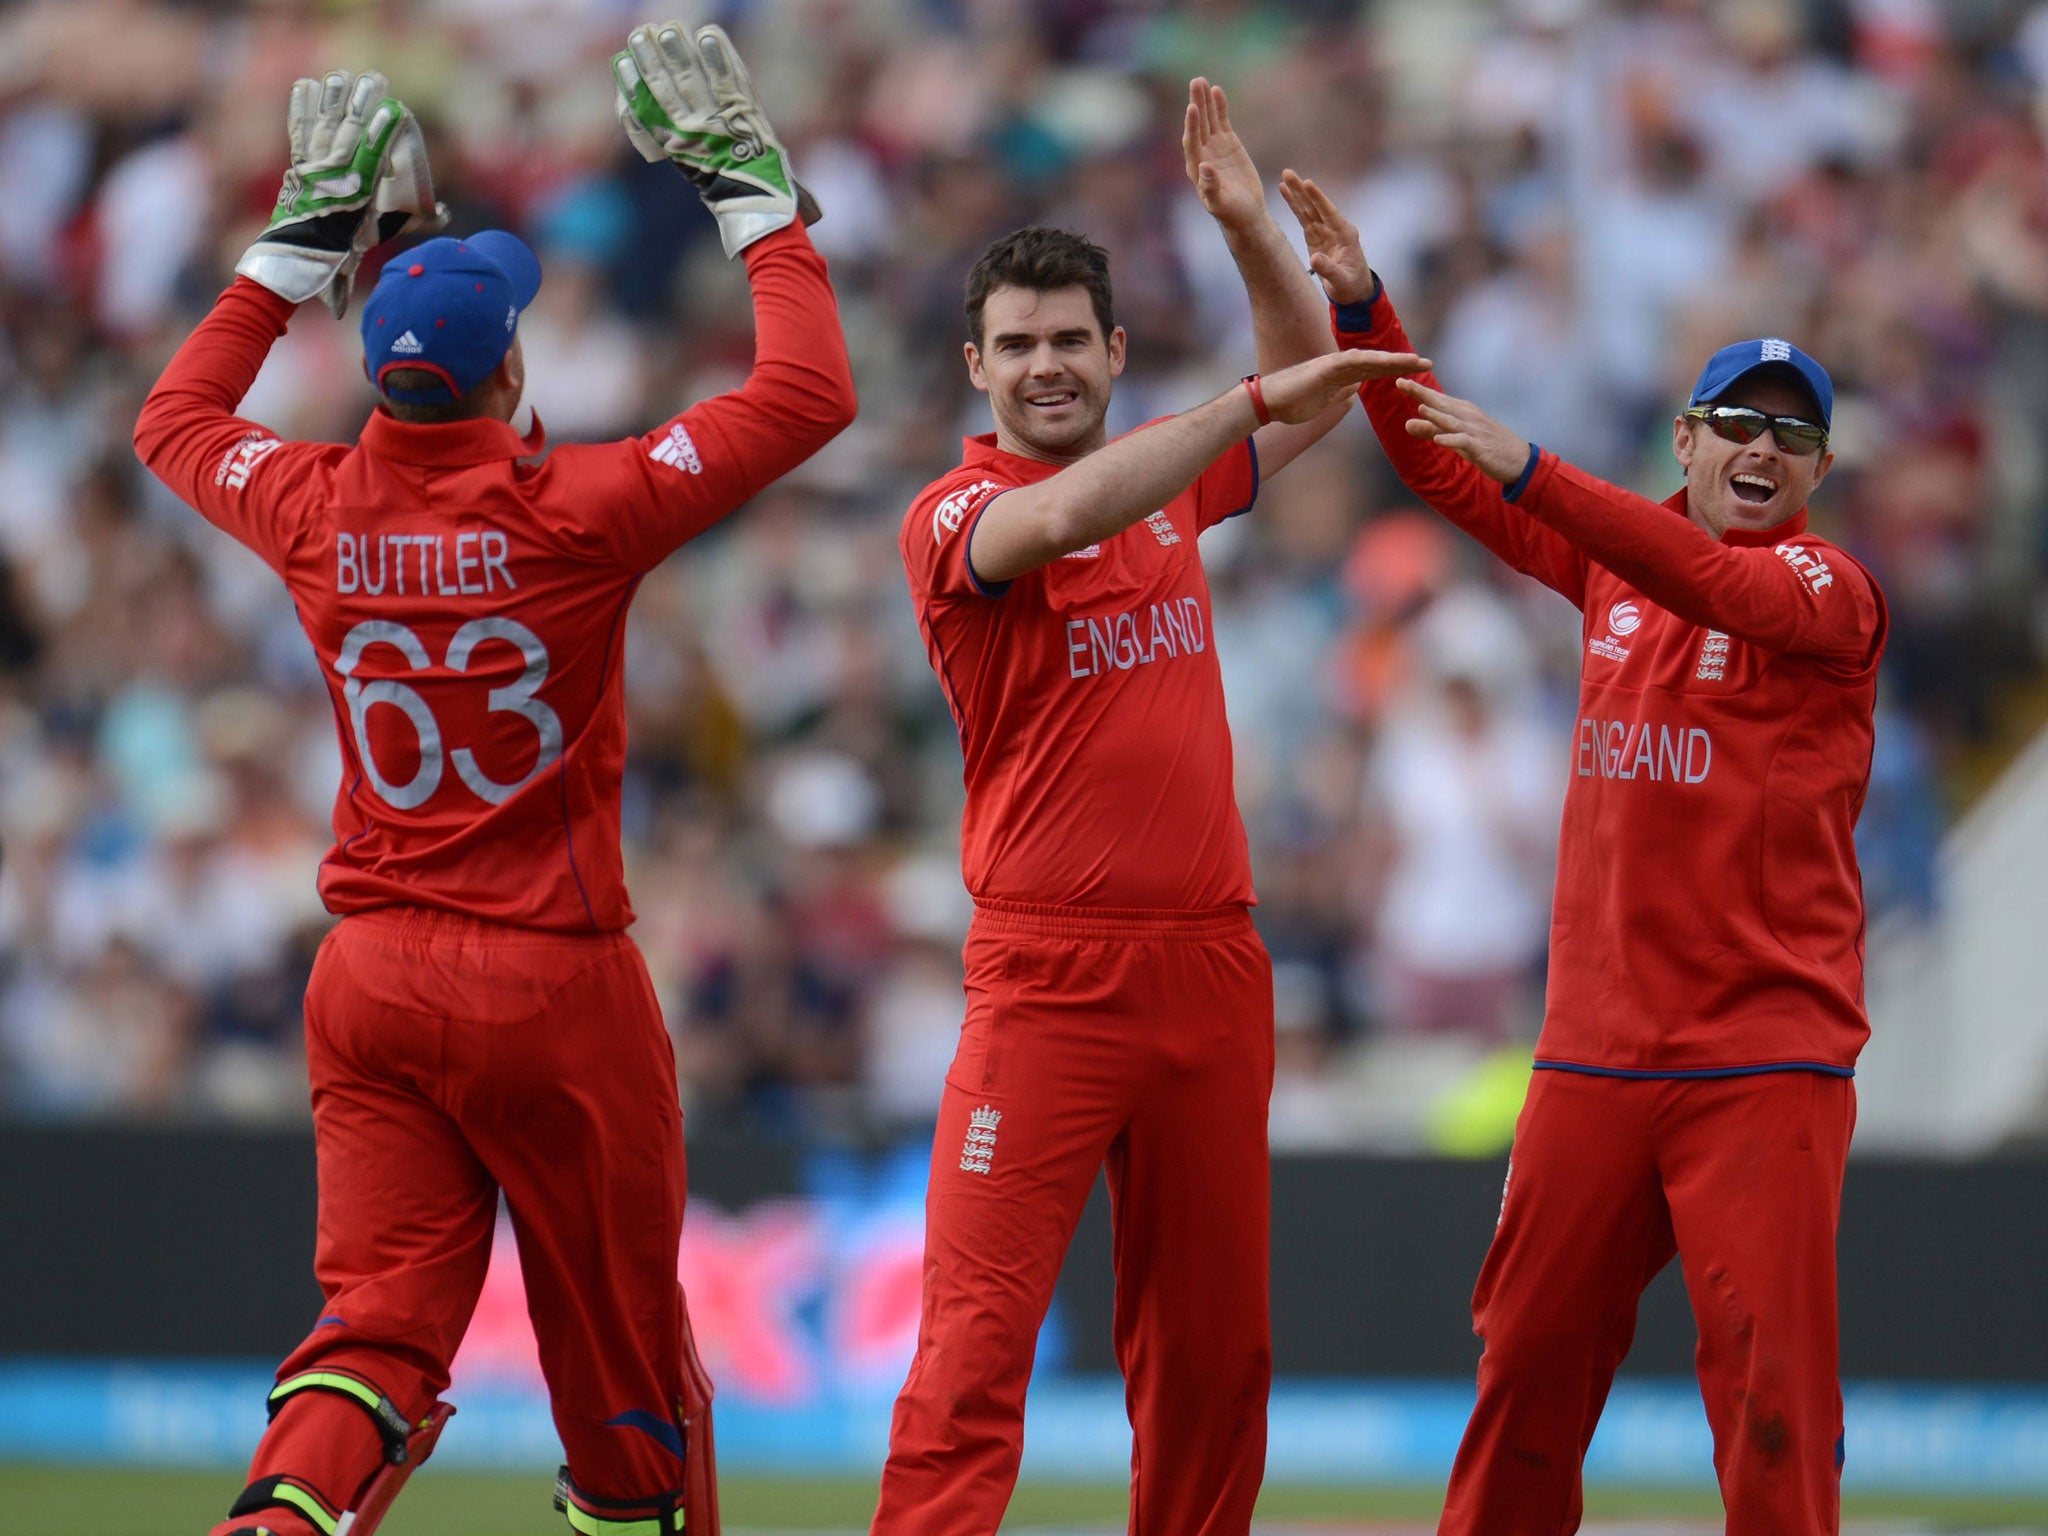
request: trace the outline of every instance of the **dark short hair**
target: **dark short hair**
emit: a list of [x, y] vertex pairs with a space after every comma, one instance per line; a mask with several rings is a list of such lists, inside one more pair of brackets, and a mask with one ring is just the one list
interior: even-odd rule
[[1034, 224], [1018, 230], [988, 246], [967, 277], [965, 310], [970, 337], [978, 347], [983, 341], [983, 309], [990, 294], [998, 288], [1014, 287], [1043, 292], [1078, 286], [1087, 291], [1106, 343], [1114, 328], [1112, 297], [1107, 251], [1086, 237], [1069, 231]]
[[[410, 424], [437, 424], [474, 419], [484, 414], [485, 393], [492, 376], [488, 376], [467, 394], [455, 400], [421, 404], [400, 402], [386, 396], [382, 402], [385, 410], [399, 421]], [[447, 385], [448, 381], [439, 373], [421, 368], [396, 368], [387, 370], [382, 381], [385, 387], [406, 391], [424, 391]]]

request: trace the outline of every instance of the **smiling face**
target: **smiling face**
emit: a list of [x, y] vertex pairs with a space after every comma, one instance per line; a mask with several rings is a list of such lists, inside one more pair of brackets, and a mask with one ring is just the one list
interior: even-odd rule
[[[1721, 438], [1708, 423], [1679, 416], [1674, 423], [1674, 454], [1686, 471], [1688, 514], [1717, 539], [1729, 528], [1764, 530], [1781, 523], [1803, 508], [1833, 462], [1833, 453], [1788, 454], [1768, 430], [1746, 445]], [[1741, 379], [1711, 402], [1716, 405], [1744, 406], [1770, 414], [1818, 420], [1814, 402], [1805, 389], [1784, 377], [1760, 373]]]
[[982, 343], [964, 346], [973, 386], [988, 394], [997, 427], [998, 446], [1008, 452], [1057, 463], [1070, 463], [1103, 445], [1112, 382], [1124, 368], [1125, 334], [1119, 326], [1105, 339], [1087, 288], [1077, 285], [1043, 291], [1007, 285], [989, 292], [982, 311]]

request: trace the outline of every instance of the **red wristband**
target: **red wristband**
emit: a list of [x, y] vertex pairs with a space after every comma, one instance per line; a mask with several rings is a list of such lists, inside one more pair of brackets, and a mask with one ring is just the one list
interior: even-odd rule
[[1254, 411], [1257, 422], [1262, 426], [1272, 424], [1273, 418], [1264, 400], [1260, 375], [1256, 372], [1243, 377], [1242, 382], [1247, 389]]

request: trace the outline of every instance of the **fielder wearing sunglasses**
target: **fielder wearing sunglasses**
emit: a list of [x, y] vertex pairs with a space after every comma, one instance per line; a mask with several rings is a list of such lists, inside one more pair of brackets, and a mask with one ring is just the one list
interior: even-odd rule
[[1763, 340], [1736, 344], [1717, 352], [1703, 371], [1685, 411], [1674, 421], [1673, 452], [1687, 474], [1689, 515], [1717, 539], [1729, 529], [1758, 530], [1772, 528], [1801, 510], [1834, 462], [1827, 445], [1834, 392], [1827, 375], [1813, 359], [1783, 341]]
[[1739, 444], [1749, 444], [1767, 430], [1771, 430], [1779, 447], [1788, 453], [1805, 454], [1816, 452], [1826, 446], [1829, 432], [1818, 423], [1795, 416], [1775, 416], [1749, 407], [1733, 405], [1691, 406], [1683, 413], [1686, 417], [1707, 422], [1717, 435]]
[[[1629, 1338], [1640, 1291], [1676, 1254], [1696, 1302], [1697, 1366], [1730, 1530], [1823, 1536], [1839, 1531], [1841, 1428], [1835, 1237], [1855, 1105], [1854, 1066], [1869, 1029], [1863, 998], [1864, 908], [1853, 832], [1870, 781], [1877, 672], [1888, 623], [1882, 594], [1852, 553], [1807, 523], [1807, 499], [1828, 471], [1833, 388], [1821, 367], [1785, 340], [1764, 337], [1717, 351], [1671, 423], [1685, 484], [1659, 503], [1576, 467], [1424, 376], [1367, 380], [1359, 392], [1387, 458], [1412, 492], [1515, 569], [1552, 588], [1581, 611], [1580, 694], [1569, 745], [1543, 1020], [1493, 1240], [1474, 1293], [1473, 1326], [1483, 1343], [1474, 1409], [1455, 1461], [1436, 1536], [1575, 1529], [1586, 1445]], [[1331, 300], [1338, 345], [1400, 354], [1413, 348], [1351, 225], [1315, 186], [1291, 172], [1282, 181]]]

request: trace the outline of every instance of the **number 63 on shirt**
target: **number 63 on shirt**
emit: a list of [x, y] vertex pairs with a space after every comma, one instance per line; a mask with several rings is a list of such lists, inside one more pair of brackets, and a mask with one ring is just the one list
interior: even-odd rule
[[[536, 695], [549, 674], [550, 659], [545, 645], [531, 629], [509, 616], [490, 616], [471, 619], [454, 632], [445, 654], [446, 670], [465, 675], [478, 644], [495, 639], [517, 647], [525, 668], [512, 684], [489, 688], [484, 703], [488, 713], [513, 713], [530, 722], [538, 736], [538, 752], [531, 768], [515, 782], [494, 780], [479, 764], [472, 746], [447, 747], [438, 717], [419, 689], [394, 677], [359, 677], [365, 662], [379, 647], [398, 652], [413, 673], [428, 671], [434, 663], [426, 646], [410, 626], [391, 620], [364, 620], [348, 632], [332, 665], [343, 680], [349, 722], [362, 771], [379, 798], [396, 810], [414, 810], [429, 801], [441, 786], [450, 761], [462, 785], [493, 807], [504, 803], [561, 759], [564, 742], [563, 724], [554, 709]], [[418, 737], [418, 764], [410, 779], [396, 784], [382, 771], [370, 738], [369, 711], [377, 704], [390, 705], [406, 715]]]

